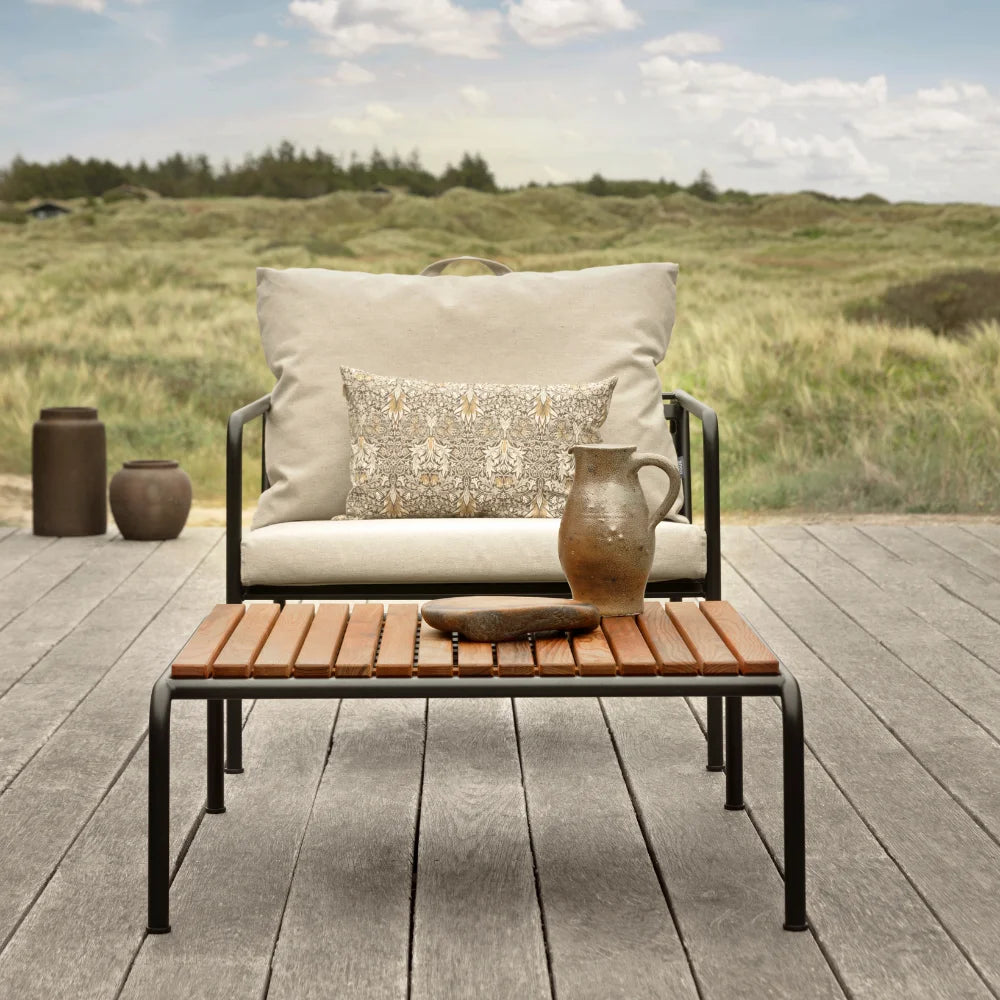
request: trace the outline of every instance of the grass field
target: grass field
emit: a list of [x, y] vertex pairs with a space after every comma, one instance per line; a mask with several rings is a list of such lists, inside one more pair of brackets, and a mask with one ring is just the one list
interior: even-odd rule
[[683, 193], [660, 199], [598, 198], [565, 189], [530, 189], [491, 196], [455, 189], [437, 199], [344, 192], [309, 201], [246, 199], [75, 205], [71, 216], [19, 225], [0, 222], [0, 473], [29, 473], [31, 424], [45, 405], [97, 405], [108, 429], [109, 472], [131, 457], [177, 457], [192, 476], [198, 501], [212, 503], [224, 494], [223, 422], [231, 410], [268, 390], [273, 382], [260, 350], [254, 306], [254, 266], [312, 266], [413, 273], [434, 258], [463, 253], [498, 257], [518, 269], [551, 270], [647, 260], [674, 260], [681, 264], [677, 326], [662, 372], [664, 387], [683, 387], [717, 408], [722, 426], [723, 510], [983, 512], [1000, 509], [1000, 324], [984, 323], [960, 340], [844, 318], [844, 309], [895, 284], [952, 269], [1000, 265], [1000, 209], [974, 205], [864, 205], [837, 203], [809, 195], [769, 196], [747, 205], [705, 203]]

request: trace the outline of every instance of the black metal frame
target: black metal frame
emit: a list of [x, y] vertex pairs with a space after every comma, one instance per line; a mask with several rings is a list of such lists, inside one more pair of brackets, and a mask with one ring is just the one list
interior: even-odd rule
[[[246, 600], [344, 599], [421, 600], [469, 594], [501, 594], [563, 597], [571, 595], [567, 584], [551, 583], [441, 581], [439, 585], [394, 583], [296, 586], [286, 585], [244, 585], [241, 576], [241, 553], [243, 497], [243, 428], [258, 416], [262, 419], [261, 490], [268, 487], [263, 441], [272, 398], [268, 394], [231, 413], [227, 427], [226, 473], [226, 603], [240, 603]], [[682, 390], [662, 393], [663, 408], [680, 465], [683, 495], [682, 513], [693, 522], [691, 479], [690, 416], [695, 416], [702, 423], [703, 449], [704, 526], [707, 539], [707, 573], [703, 580], [687, 579], [648, 583], [647, 595], [652, 598], [679, 600], [689, 596], [715, 600], [721, 599], [721, 564], [719, 450], [718, 418], [714, 410]], [[723, 699], [711, 695], [708, 700], [707, 769], [723, 771]], [[227, 703], [226, 772], [242, 772], [241, 706], [237, 698]], [[735, 733], [740, 727], [738, 698], [727, 702]]]
[[[806, 901], [804, 785], [804, 730], [799, 687], [794, 677], [783, 666], [776, 676], [693, 676], [428, 678], [230, 679], [174, 679], [165, 673], [155, 684], [151, 695], [149, 737], [148, 888], [147, 931], [169, 933], [169, 810], [171, 705], [174, 699], [205, 699], [208, 719], [207, 778], [207, 813], [225, 812], [222, 749], [222, 700], [233, 704], [244, 698], [288, 698], [567, 697], [621, 696], [685, 697], [702, 696], [739, 705], [743, 697], [778, 696], [782, 712], [785, 905], [784, 929], [795, 931], [807, 930]], [[743, 770], [740, 712], [727, 713], [726, 808], [742, 808]]]

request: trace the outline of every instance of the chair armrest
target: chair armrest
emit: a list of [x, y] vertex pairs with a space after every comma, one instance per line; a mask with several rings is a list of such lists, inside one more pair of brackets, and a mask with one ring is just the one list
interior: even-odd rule
[[[719, 441], [718, 416], [713, 409], [681, 389], [663, 394], [665, 414], [670, 417], [669, 407], [678, 406], [687, 414], [693, 415], [702, 422], [703, 452], [704, 519], [707, 539], [707, 559], [706, 596], [713, 600], [721, 598], [721, 545], [720, 512]], [[685, 454], [685, 460], [688, 467], [685, 471], [686, 490], [690, 490], [690, 455]], [[687, 437], [685, 425], [683, 437], [687, 446]]]
[[[243, 430], [245, 425], [257, 417], [264, 417], [271, 407], [271, 396], [266, 395], [233, 412], [228, 419], [226, 453], [226, 581], [227, 603], [240, 603], [242, 599], [241, 567], [242, 513], [243, 502], [242, 459]], [[263, 458], [263, 444], [262, 440], [262, 462]]]

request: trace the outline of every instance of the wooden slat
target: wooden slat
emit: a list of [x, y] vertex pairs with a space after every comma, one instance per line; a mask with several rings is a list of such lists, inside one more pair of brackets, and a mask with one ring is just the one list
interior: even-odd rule
[[682, 637], [694, 655], [701, 673], [709, 675], [726, 674], [738, 674], [739, 668], [735, 658], [706, 618], [701, 614], [696, 603], [688, 602], [671, 602], [666, 605], [666, 612]]
[[291, 676], [294, 664], [314, 617], [315, 609], [310, 602], [305, 604], [290, 604], [285, 606], [259, 654], [254, 661], [252, 671], [254, 677], [281, 677], [286, 678]]
[[206, 678], [211, 676], [212, 665], [244, 614], [243, 604], [235, 605], [221, 604], [215, 606], [202, 622], [172, 662], [170, 675], [180, 678]]
[[474, 642], [463, 638], [459, 640], [457, 658], [459, 676], [492, 676], [493, 670], [493, 651], [492, 644], [488, 642]]
[[357, 677], [366, 677], [371, 676], [383, 620], [384, 608], [382, 604], [356, 604], [353, 608], [335, 665], [334, 671], [336, 676]]
[[698, 673], [698, 664], [689, 648], [666, 613], [662, 604], [655, 602], [645, 602], [643, 613], [637, 618], [637, 623], [657, 661], [659, 673], [663, 675], [694, 675]]
[[261, 650], [280, 613], [280, 606], [274, 603], [249, 605], [233, 632], [212, 665], [212, 676], [222, 678], [246, 678], [250, 676], [251, 664]]
[[452, 636], [436, 629], [421, 621], [417, 666], [417, 675], [421, 677], [433, 677], [452, 676], [453, 672]]
[[556, 633], [539, 633], [534, 636], [536, 660], [538, 664], [539, 674], [545, 676], [571, 676], [576, 674], [577, 667], [573, 652], [565, 633]]
[[672, 621], [668, 618], [663, 606], [655, 601], [647, 601], [643, 606], [643, 611], [636, 621], [656, 659], [658, 674], [698, 674], [698, 662]]
[[775, 674], [779, 672], [779, 665], [776, 657], [757, 635], [736, 609], [727, 601], [703, 601], [700, 605], [701, 611], [711, 623], [737, 660], [742, 674]]
[[418, 604], [391, 604], [387, 610], [375, 668], [376, 677], [408, 677], [412, 676], [414, 651], [418, 618]]
[[333, 664], [339, 651], [347, 625], [350, 607], [342, 602], [318, 605], [312, 624], [294, 663], [294, 677], [314, 678], [331, 677], [333, 670]]
[[496, 645], [496, 651], [498, 671], [499, 676], [533, 676], [535, 672], [535, 663], [530, 642], [526, 640], [499, 641]]
[[573, 635], [571, 641], [573, 651], [581, 676], [605, 675], [615, 675], [618, 671], [617, 663], [602, 630], [599, 628], [592, 631]]
[[622, 675], [655, 675], [657, 671], [657, 662], [638, 627], [633, 616], [603, 618], [602, 628]]

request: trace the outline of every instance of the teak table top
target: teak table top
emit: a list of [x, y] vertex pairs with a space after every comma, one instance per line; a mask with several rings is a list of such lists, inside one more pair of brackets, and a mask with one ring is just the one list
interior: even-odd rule
[[736, 675], [778, 674], [778, 659], [731, 604], [725, 601], [647, 603], [639, 616], [602, 619], [600, 628], [584, 633], [539, 633], [524, 639], [493, 643], [469, 641], [435, 629], [420, 620], [418, 604], [357, 604], [335, 603], [218, 605], [210, 612], [174, 660], [170, 672], [176, 678], [269, 678], [509, 676]]

